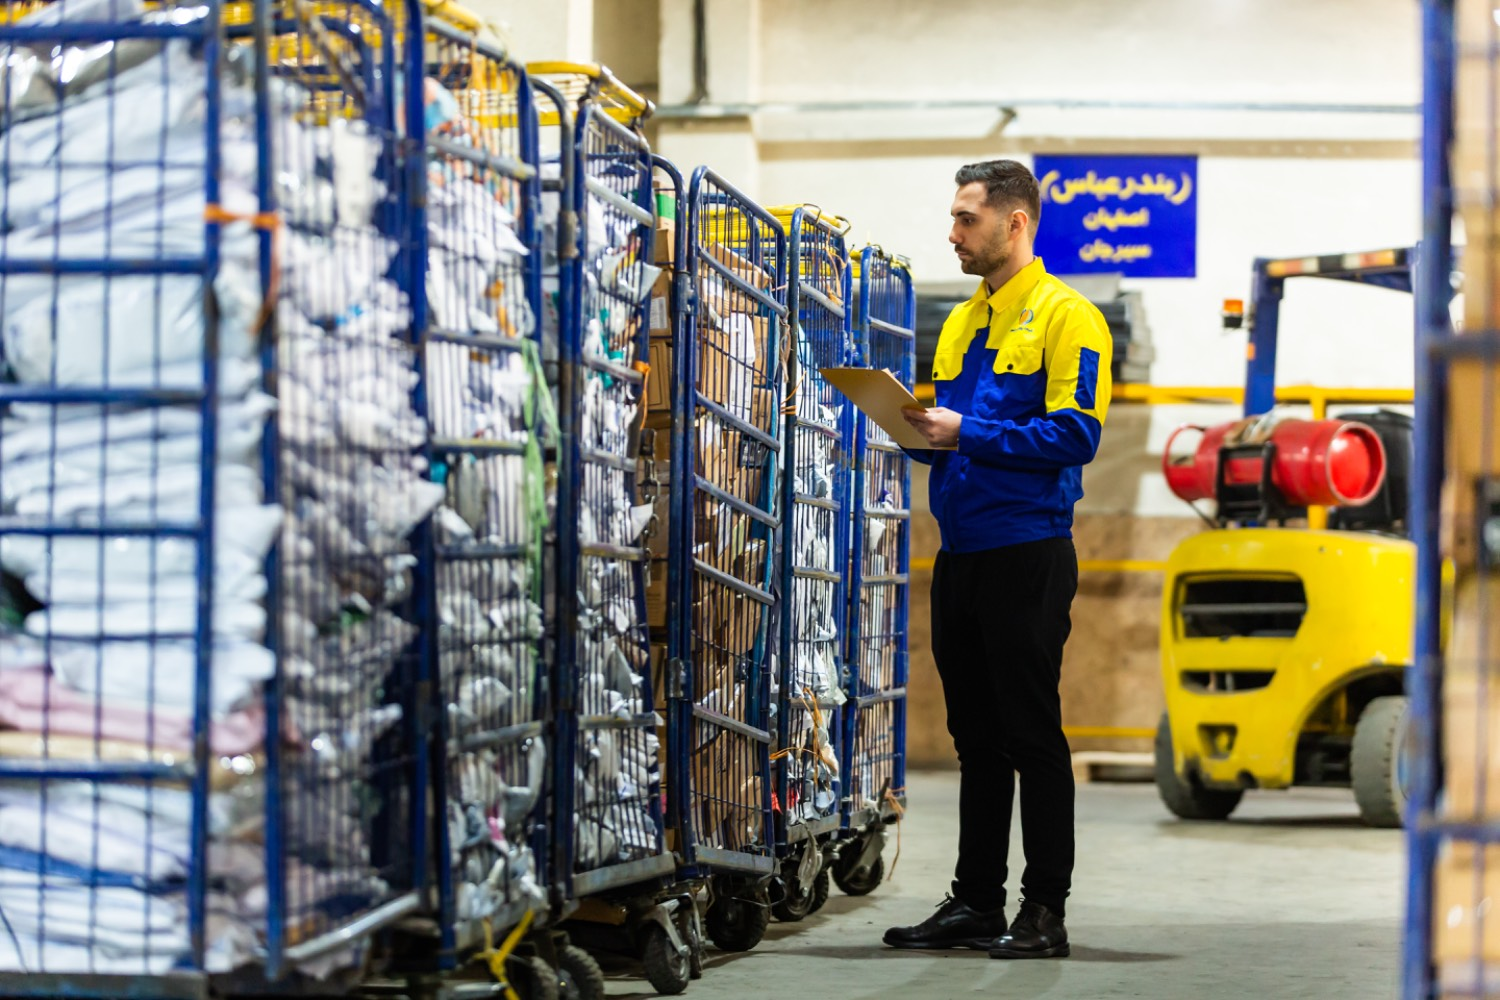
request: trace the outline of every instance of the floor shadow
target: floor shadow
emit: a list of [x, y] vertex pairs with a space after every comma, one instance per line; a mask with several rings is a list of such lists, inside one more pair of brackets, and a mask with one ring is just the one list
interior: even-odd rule
[[1268, 829], [1369, 829], [1358, 816], [1327, 815], [1319, 816], [1248, 817], [1219, 821], [1162, 820], [1156, 825], [1159, 831], [1170, 836], [1189, 836], [1209, 832], [1232, 833], [1237, 830]]
[[1069, 961], [1126, 964], [1152, 963], [1180, 960], [1183, 956], [1176, 954], [1126, 951], [1073, 944]]
[[1358, 816], [1339, 815], [1331, 816], [1246, 817], [1229, 820], [1231, 826], [1261, 827], [1312, 828], [1356, 828], [1369, 829]]
[[988, 960], [987, 952], [969, 949], [929, 950], [914, 950], [890, 948], [878, 943], [859, 943], [847, 945], [820, 945], [798, 948], [783, 948], [778, 950], [778, 954], [801, 957], [811, 957], [853, 961], [874, 961], [922, 959], [930, 961], [936, 958], [961, 960], [968, 959]]

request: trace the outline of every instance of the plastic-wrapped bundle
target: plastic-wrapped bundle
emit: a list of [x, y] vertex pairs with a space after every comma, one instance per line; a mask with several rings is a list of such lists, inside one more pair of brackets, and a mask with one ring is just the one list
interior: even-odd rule
[[[282, 736], [283, 843], [295, 866], [285, 882], [288, 941], [317, 937], [388, 898], [394, 889], [384, 873], [407, 863], [391, 845], [407, 824], [401, 778], [414, 673], [411, 664], [419, 629], [402, 616], [418, 562], [410, 537], [444, 499], [443, 486], [430, 482], [421, 450], [429, 439], [426, 421], [412, 403], [419, 376], [410, 343], [412, 314], [407, 295], [391, 276], [398, 245], [382, 227], [393, 197], [384, 180], [388, 136], [338, 115], [323, 124], [301, 112], [312, 96], [287, 86], [276, 110], [278, 204], [285, 206], [276, 315], [280, 335], [276, 360], [279, 499], [287, 514], [279, 540]], [[308, 970], [325, 973], [354, 957], [342, 952]]]
[[[206, 296], [215, 302], [219, 367], [214, 517], [235, 529], [215, 536], [211, 681], [211, 834], [228, 834], [233, 790], [256, 782], [265, 729], [255, 690], [275, 670], [265, 633], [263, 559], [276, 537], [282, 512], [262, 497], [258, 449], [272, 402], [258, 392], [251, 326], [261, 301], [257, 235], [247, 221], [221, 226], [218, 270], [210, 287], [194, 274], [5, 274], [1, 340], [6, 379], [43, 388], [196, 390], [202, 386]], [[197, 626], [199, 544], [192, 536], [0, 536], [0, 606], [0, 756], [168, 764], [191, 759], [199, 653], [189, 635]], [[132, 39], [111, 45], [38, 43], [7, 48], [3, 254], [7, 259], [48, 258], [118, 261], [205, 254], [205, 71], [201, 51], [186, 40]], [[190, 794], [180, 788], [51, 781], [0, 787], [0, 901], [10, 930], [0, 948], [0, 967], [50, 972], [161, 973], [189, 951], [182, 881], [190, 866]], [[201, 410], [191, 405], [17, 403], [0, 421], [0, 508], [6, 515], [71, 526], [196, 521], [203, 486]], [[244, 960], [254, 945], [241, 897], [266, 879], [258, 851], [224, 841], [210, 853], [209, 968], [222, 971]], [[220, 205], [231, 218], [255, 211], [254, 93], [228, 74], [221, 88]], [[135, 0], [90, 0], [47, 7], [24, 21], [28, 26], [106, 20], [188, 25], [205, 11], [170, 8], [148, 13]]]
[[[783, 765], [787, 778], [787, 824], [793, 824], [829, 816], [837, 810], [841, 788], [840, 762], [832, 744], [834, 715], [846, 700], [838, 657], [845, 608], [838, 606], [838, 586], [830, 580], [799, 576], [792, 580], [781, 625], [789, 634], [785, 700], [802, 707], [791, 712]], [[792, 454], [791, 485], [795, 495], [821, 501], [840, 501], [841, 458], [836, 441], [816, 428], [841, 431], [844, 414], [842, 396], [819, 379], [806, 378], [796, 394], [795, 407], [798, 425]], [[800, 570], [843, 575], [848, 568], [839, 565], [839, 532], [848, 530], [841, 512], [801, 501], [792, 506], [782, 543], [790, 548], [789, 561]], [[804, 372], [816, 371], [815, 346], [807, 329], [796, 329], [798, 367]], [[830, 338], [830, 331], [820, 331], [815, 336]]]
[[[432, 322], [425, 345], [427, 414], [433, 434], [434, 478], [445, 494], [434, 521], [439, 669], [445, 704], [447, 745], [447, 837], [459, 938], [467, 938], [465, 923], [517, 918], [521, 909], [544, 909], [547, 895], [532, 845], [547, 758], [542, 722], [546, 703], [542, 547], [550, 514], [542, 453], [556, 438], [555, 400], [543, 376], [536, 343], [538, 316], [528, 293], [527, 268], [539, 266], [521, 237], [522, 218], [529, 209], [527, 183], [498, 165], [520, 161], [526, 117], [517, 96], [526, 85], [515, 69], [482, 50], [439, 39], [444, 75], [424, 82], [427, 128], [434, 137], [427, 162], [428, 292]], [[485, 162], [463, 155], [462, 148], [485, 153]]]

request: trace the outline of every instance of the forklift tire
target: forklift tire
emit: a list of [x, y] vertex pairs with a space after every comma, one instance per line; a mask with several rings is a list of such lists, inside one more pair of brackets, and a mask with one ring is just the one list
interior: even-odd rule
[[1400, 827], [1407, 797], [1401, 760], [1408, 729], [1408, 699], [1403, 696], [1386, 696], [1372, 700], [1357, 720], [1350, 756], [1351, 783], [1363, 822], [1368, 826], [1388, 828]]
[[1204, 788], [1193, 780], [1184, 781], [1175, 771], [1168, 716], [1163, 713], [1156, 733], [1154, 770], [1156, 787], [1163, 802], [1172, 813], [1181, 819], [1218, 821], [1227, 819], [1240, 802], [1243, 795], [1243, 790], [1224, 791]]

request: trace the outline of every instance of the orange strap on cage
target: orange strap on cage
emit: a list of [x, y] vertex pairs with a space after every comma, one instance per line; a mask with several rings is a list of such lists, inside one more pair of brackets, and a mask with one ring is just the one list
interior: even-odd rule
[[216, 203], [205, 206], [204, 217], [206, 222], [220, 224], [244, 221], [250, 222], [254, 228], [273, 231], [281, 227], [281, 219], [278, 212], [241, 213], [231, 212]]
[[265, 295], [251, 331], [262, 330], [272, 317], [279, 292], [280, 256], [280, 241], [279, 236], [282, 226], [281, 215], [275, 212], [238, 213], [229, 211], [219, 204], [205, 205], [204, 218], [207, 223], [222, 225], [237, 222], [249, 222], [254, 228], [271, 233], [271, 267]]

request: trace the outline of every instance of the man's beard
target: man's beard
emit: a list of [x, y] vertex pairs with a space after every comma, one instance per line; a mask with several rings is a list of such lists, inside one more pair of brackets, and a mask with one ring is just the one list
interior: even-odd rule
[[1010, 253], [1004, 241], [985, 247], [982, 253], [972, 255], [960, 261], [962, 271], [967, 274], [981, 276], [992, 274], [1003, 268], [1009, 259]]

